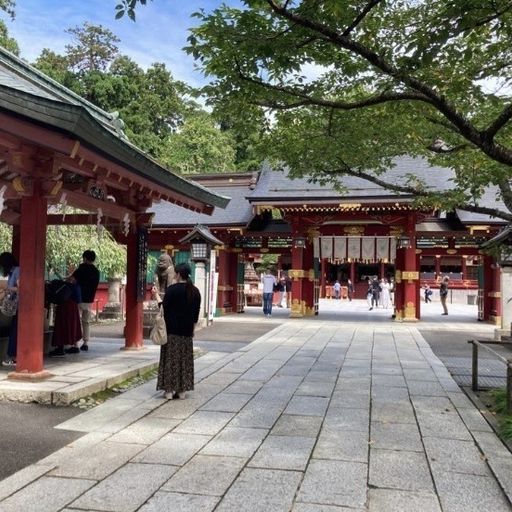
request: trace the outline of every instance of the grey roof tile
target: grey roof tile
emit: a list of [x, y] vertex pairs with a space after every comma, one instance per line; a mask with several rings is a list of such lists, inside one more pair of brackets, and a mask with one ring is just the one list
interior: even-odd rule
[[250, 193], [249, 186], [233, 187], [210, 187], [211, 191], [222, 196], [230, 197], [230, 201], [225, 209], [215, 209], [212, 215], [201, 214], [190, 211], [185, 211], [181, 208], [171, 203], [164, 201], [154, 204], [150, 211], [154, 213], [153, 225], [159, 225], [164, 226], [168, 225], [181, 226], [200, 224], [209, 225], [231, 225], [244, 226], [249, 223], [252, 218], [252, 207], [245, 197]]

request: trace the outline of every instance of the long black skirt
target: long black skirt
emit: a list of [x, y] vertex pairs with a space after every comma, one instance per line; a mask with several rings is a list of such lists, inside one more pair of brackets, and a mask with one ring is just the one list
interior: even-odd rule
[[193, 346], [193, 338], [191, 337], [174, 335], [170, 334], [167, 343], [161, 347], [157, 384], [157, 390], [181, 392], [192, 390], [194, 389], [194, 369]]

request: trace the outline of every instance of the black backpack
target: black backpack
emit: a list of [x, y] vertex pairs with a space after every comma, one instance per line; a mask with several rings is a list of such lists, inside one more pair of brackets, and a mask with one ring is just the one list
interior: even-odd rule
[[66, 281], [58, 279], [55, 279], [51, 281], [46, 283], [45, 288], [45, 301], [48, 303], [52, 303], [58, 305], [62, 304], [71, 297], [72, 291], [70, 283]]

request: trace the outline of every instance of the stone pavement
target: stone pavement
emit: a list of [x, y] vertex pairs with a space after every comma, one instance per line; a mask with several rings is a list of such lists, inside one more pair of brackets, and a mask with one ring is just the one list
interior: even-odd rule
[[59, 428], [84, 432], [85, 436], [0, 483], [0, 508], [1, 512], [34, 511], [188, 511], [309, 512], [512, 511], [512, 457], [471, 402], [466, 398], [414, 325], [380, 322], [375, 314], [372, 321], [345, 322], [327, 318], [286, 321], [252, 343], [233, 353], [211, 353], [196, 360], [196, 388], [185, 401], [164, 401], [152, 381], [61, 424]]

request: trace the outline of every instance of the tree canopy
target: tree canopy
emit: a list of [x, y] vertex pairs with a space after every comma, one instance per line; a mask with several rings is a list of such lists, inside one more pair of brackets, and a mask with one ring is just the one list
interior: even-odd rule
[[[204, 89], [215, 108], [235, 107], [249, 123], [255, 105], [263, 108], [271, 121], [268, 146], [275, 161], [289, 166], [293, 175], [312, 175], [314, 179], [336, 183], [343, 174], [362, 177], [396, 191], [413, 194], [423, 202], [446, 209], [457, 206], [471, 211], [490, 214], [512, 222], [512, 139], [511, 67], [512, 3], [508, 0], [325, 0], [244, 0], [244, 8], [238, 9], [223, 5], [210, 13], [203, 11], [196, 13], [201, 25], [192, 29], [187, 50], [212, 82]], [[400, 183], [387, 181], [385, 172], [393, 165], [393, 159], [402, 155], [426, 157], [432, 164], [453, 168], [456, 175], [448, 191], [434, 193], [413, 177]], [[496, 186], [504, 207], [485, 208], [478, 204], [487, 186]]]

